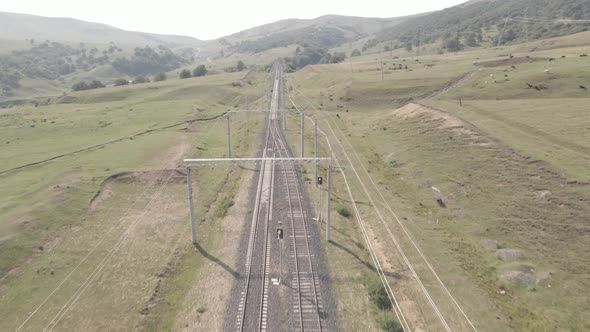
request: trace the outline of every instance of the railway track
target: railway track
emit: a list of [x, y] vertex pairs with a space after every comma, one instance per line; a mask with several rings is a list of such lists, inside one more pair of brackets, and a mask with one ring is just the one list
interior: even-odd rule
[[[268, 297], [270, 257], [269, 224], [272, 219], [272, 203], [274, 175], [274, 163], [270, 161], [263, 161], [260, 166], [260, 175], [257, 189], [246, 258], [246, 279], [240, 294], [240, 298], [236, 320], [237, 331], [266, 331], [268, 318]], [[262, 158], [273, 157], [272, 148], [269, 147], [270, 137], [269, 132], [267, 131]], [[275, 89], [273, 89], [272, 106], [276, 93], [276, 79], [275, 81]], [[272, 116], [269, 120], [269, 127], [272, 120]]]
[[[285, 232], [289, 241], [289, 268], [290, 272], [289, 317], [288, 331], [323, 331], [322, 313], [323, 307], [321, 296], [319, 278], [314, 268], [315, 260], [310, 244], [309, 219], [306, 212], [299, 170], [295, 162], [275, 162], [268, 160], [261, 163], [246, 257], [246, 277], [241, 290], [236, 321], [237, 331], [262, 331], [282, 329], [287, 327], [269, 327], [271, 319], [270, 315], [278, 315], [279, 301], [277, 292], [273, 293], [269, 290], [273, 264], [281, 258], [273, 256], [271, 237], [270, 226], [273, 222], [273, 199], [276, 190], [281, 194], [281, 204], [287, 207], [285, 216], [288, 221]], [[263, 158], [272, 157], [288, 158], [292, 157], [281, 131], [278, 113], [279, 109], [282, 76], [280, 65], [275, 65], [273, 90], [271, 96], [269, 118], [263, 153]], [[277, 176], [283, 180], [279, 182], [274, 182]]]
[[[314, 269], [313, 255], [309, 245], [310, 236], [308, 225], [309, 219], [305, 211], [302, 193], [300, 186], [298, 170], [294, 162], [284, 162], [278, 167], [283, 176], [291, 229], [290, 244], [291, 283], [292, 291], [291, 297], [292, 317], [291, 329], [299, 331], [322, 331], [322, 311], [323, 307], [319, 290], [319, 279]], [[279, 157], [291, 157], [278, 128], [275, 126], [270, 128], [273, 132], [276, 151]]]

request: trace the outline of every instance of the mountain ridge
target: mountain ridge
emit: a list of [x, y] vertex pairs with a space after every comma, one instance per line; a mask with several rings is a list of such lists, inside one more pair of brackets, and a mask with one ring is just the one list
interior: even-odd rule
[[65, 17], [49, 17], [27, 14], [4, 12], [0, 12], [0, 19], [4, 27], [0, 34], [0, 39], [9, 40], [35, 39], [40, 41], [47, 40], [62, 42], [79, 42], [108, 44], [110, 41], [120, 44], [153, 45], [163, 45], [171, 48], [192, 46], [196, 47], [205, 42], [190, 36], [171, 35], [124, 30], [110, 25]]

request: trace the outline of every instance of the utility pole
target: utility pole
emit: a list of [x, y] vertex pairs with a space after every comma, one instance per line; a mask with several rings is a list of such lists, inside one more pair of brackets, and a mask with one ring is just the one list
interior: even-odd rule
[[393, 58], [393, 39], [391, 39], [390, 42], [390, 58], [394, 59]]
[[189, 211], [190, 215], [191, 233], [192, 244], [197, 244], [196, 237], [196, 231], [195, 220], [193, 203], [192, 182], [190, 174], [190, 166], [186, 166], [187, 182], [188, 191]]
[[[316, 158], [318, 157], [317, 148], [317, 121], [315, 117], [314, 118], [314, 158]], [[317, 182], [318, 176], [318, 165], [317, 160], [318, 159], [314, 160], [314, 177], [316, 185], [316, 189], [318, 186], [318, 180]]]
[[303, 112], [299, 113], [301, 114], [301, 158], [304, 158], [304, 118], [305, 120]]
[[326, 214], [326, 241], [330, 241], [330, 211], [331, 189], [331, 171], [332, 173], [331, 161], [328, 165], [327, 174], [327, 193]]
[[231, 137], [230, 120], [230, 116], [228, 113], [227, 118], [227, 134], [228, 152], [228, 158], [232, 158], [231, 147]]
[[246, 96], [246, 115], [247, 119], [246, 123], [247, 133], [251, 132], [250, 131], [250, 120], [249, 107], [249, 103], [248, 96]]
[[381, 56], [381, 51], [379, 54], [379, 60], [381, 68], [382, 80], [383, 82], [384, 80], [384, 73], [383, 62]]

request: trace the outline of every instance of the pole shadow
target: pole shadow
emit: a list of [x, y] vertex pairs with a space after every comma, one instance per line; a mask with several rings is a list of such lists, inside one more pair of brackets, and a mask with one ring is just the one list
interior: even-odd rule
[[[344, 246], [332, 240], [328, 241], [337, 248], [341, 249], [347, 253], [352, 256], [362, 264], [371, 270], [375, 272], [378, 272], [375, 268], [371, 263], [367, 262], [362, 259], [355, 253], [351, 250]], [[397, 272], [383, 271], [386, 276], [391, 277], [397, 279], [401, 279], [401, 275]]]
[[[333, 197], [332, 200], [333, 201], [339, 200], [342, 202], [351, 203], [353, 202], [348, 199], [346, 199], [334, 193], [334, 191], [332, 191], [331, 196]], [[361, 201], [356, 201], [356, 199], [354, 203], [355, 203], [359, 205], [363, 205], [367, 206], [372, 207], [372, 205], [368, 203]], [[322, 188], [322, 192], [326, 190]]]
[[208, 253], [199, 243], [195, 243], [194, 246], [205, 258], [217, 264], [232, 275], [235, 279], [240, 279], [241, 277], [240, 273], [232, 269], [232, 268], [222, 261]]

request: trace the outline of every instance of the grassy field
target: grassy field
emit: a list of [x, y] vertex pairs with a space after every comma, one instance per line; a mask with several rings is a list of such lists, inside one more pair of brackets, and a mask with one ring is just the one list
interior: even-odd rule
[[[501, 48], [476, 49], [456, 54], [435, 54], [434, 48], [421, 57], [405, 51], [363, 55], [339, 64], [310, 66], [290, 75], [288, 93], [302, 111], [317, 116], [320, 127], [320, 156], [329, 155], [328, 141], [341, 169], [333, 173], [332, 241], [325, 244], [342, 330], [380, 330], [397, 318], [391, 309], [380, 310], [374, 296], [379, 279], [368, 249], [374, 250], [412, 330], [444, 331], [443, 322], [455, 330], [470, 330], [467, 316], [478, 330], [590, 330], [587, 291], [590, 287], [587, 255], [590, 189], [588, 167], [590, 160], [588, 101], [590, 88], [588, 58], [579, 56], [590, 52], [589, 32], [576, 35]], [[217, 157], [226, 155], [225, 118], [200, 122], [236, 109], [265, 109], [266, 72], [221, 73], [239, 60], [261, 66], [294, 52], [290, 47], [247, 56], [236, 56], [206, 64], [217, 75], [73, 93], [42, 100], [46, 106], [14, 108], [0, 111], [0, 197], [0, 312], [5, 314], [0, 329], [42, 329], [57, 321], [56, 330], [143, 330], [218, 329], [227, 293], [223, 290], [233, 275], [233, 254], [227, 245], [240, 235], [235, 225], [247, 211], [246, 202], [236, 202], [247, 169], [205, 168], [194, 170], [200, 247], [190, 246], [184, 176], [173, 170], [183, 157]], [[263, 120], [241, 114], [232, 118], [233, 152], [239, 156], [254, 155]], [[286, 134], [295, 155], [300, 153], [299, 115], [290, 114]], [[307, 166], [305, 176], [316, 212], [321, 192], [312, 186], [313, 170]], [[313, 146], [311, 121], [306, 120], [305, 153], [310, 157]]]
[[[126, 330], [144, 324], [144, 306], [150, 306], [150, 314], [158, 307], [149, 301], [150, 297], [171, 296], [165, 291], [155, 291], [165, 277], [185, 278], [184, 285], [196, 283], [195, 270], [180, 274], [188, 266], [195, 268], [202, 266], [203, 256], [190, 246], [186, 207], [186, 183], [183, 176], [173, 170], [183, 156], [222, 156], [226, 154], [224, 118], [204, 122], [184, 122], [210, 118], [244, 107], [246, 95], [252, 104], [261, 97], [266, 85], [265, 74], [249, 74], [249, 81], [238, 84], [247, 72], [195, 79], [177, 80], [75, 93], [54, 101], [51, 105], [34, 108], [15, 108], [1, 112], [2, 139], [1, 194], [4, 199], [0, 208], [1, 252], [0, 311], [4, 312], [1, 329], [15, 330], [26, 320], [25, 330], [44, 329], [53, 320], [59, 320], [59, 329], [110, 330], [117, 329]], [[201, 169], [194, 173], [197, 179], [198, 214], [206, 221], [222, 218], [230, 206], [236, 187], [230, 179], [240, 179], [240, 171]], [[234, 153], [249, 153], [261, 122], [238, 114], [232, 121], [233, 131], [242, 139], [235, 142]], [[214, 239], [215, 227], [205, 223], [200, 231], [208, 250], [214, 250], [221, 244]], [[19, 169], [12, 169], [61, 155], [58, 159]], [[165, 321], [168, 317], [164, 315], [155, 321]], [[179, 288], [168, 291], [173, 295]], [[90, 309], [94, 315], [85, 314]]]
[[[587, 32], [579, 35], [498, 49], [481, 49], [463, 53], [392, 59], [383, 54], [384, 72], [382, 77], [378, 56], [370, 55], [353, 58], [353, 63], [309, 67], [289, 76], [290, 82], [316, 106], [293, 90], [298, 102], [309, 112], [321, 116], [320, 126], [327, 132], [357, 195], [363, 217], [373, 230], [375, 242], [383, 247], [382, 259], [394, 261], [400, 259], [392, 237], [388, 238], [386, 230], [390, 228], [433, 299], [451, 326], [461, 330], [468, 329], [464, 319], [403, 232], [387, 205], [391, 207], [429, 262], [476, 327], [485, 330], [586, 330], [590, 324], [586, 291], [590, 287], [586, 255], [590, 188], [588, 174], [588, 117], [585, 111], [590, 95], [581, 86], [589, 86], [587, 58], [579, 56], [589, 52]], [[419, 310], [405, 308], [417, 328], [443, 328], [423, 297], [407, 272], [401, 272], [408, 288], [398, 281], [400, 294], [412, 299]], [[450, 83], [470, 72], [468, 78], [456, 85]], [[427, 107], [416, 104], [397, 109], [413, 99]], [[335, 275], [349, 275], [345, 269], [334, 271]], [[402, 70], [392, 70], [393, 65], [402, 64]], [[379, 211], [387, 222], [380, 224]], [[363, 184], [374, 201], [370, 202]], [[506, 295], [495, 294], [505, 288]], [[540, 88], [529, 88], [526, 83]]]

